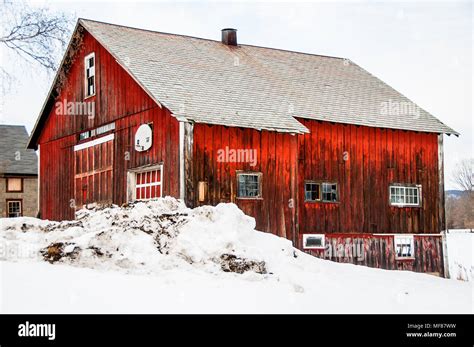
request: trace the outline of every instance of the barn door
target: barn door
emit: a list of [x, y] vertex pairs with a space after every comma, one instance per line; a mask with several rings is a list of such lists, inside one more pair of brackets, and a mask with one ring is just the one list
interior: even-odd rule
[[112, 203], [113, 195], [113, 159], [114, 135], [112, 134], [78, 145], [74, 147], [75, 155], [75, 176], [74, 180], [75, 186], [75, 199], [76, 207], [79, 208], [86, 204], [95, 202], [100, 203]]

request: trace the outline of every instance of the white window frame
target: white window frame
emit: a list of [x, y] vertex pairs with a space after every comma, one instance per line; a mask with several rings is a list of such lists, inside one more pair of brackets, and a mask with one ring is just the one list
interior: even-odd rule
[[[85, 99], [93, 96], [96, 95], [96, 76], [95, 71], [96, 65], [95, 52], [93, 52], [89, 54], [84, 58], [84, 73], [85, 93]], [[94, 77], [93, 89], [93, 93], [89, 95], [88, 80], [87, 73], [91, 68], [91, 75], [88, 77]], [[94, 64], [92, 67], [88, 66], [90, 57], [91, 58], [93, 58]]]
[[[128, 197], [128, 201], [147, 201], [153, 198], [145, 199], [141, 198], [140, 200], [136, 198], [136, 188], [142, 188], [150, 186], [150, 187], [160, 185], [160, 197], [163, 197], [163, 168], [164, 168], [163, 164], [159, 164], [151, 166], [139, 168], [129, 170], [127, 174]], [[145, 173], [151, 171], [156, 171], [160, 169], [160, 182], [147, 183], [136, 185], [136, 175], [139, 173]]]
[[16, 217], [21, 217], [23, 214], [23, 202], [21, 199], [15, 200], [16, 199], [12, 199], [7, 201], [7, 217], [12, 218], [16, 218], [14, 217], [10, 217], [10, 203], [19, 203], [19, 216]]
[[[402, 207], [419, 207], [421, 206], [422, 198], [422, 186], [420, 185], [395, 184], [394, 184], [390, 184], [389, 187], [389, 203], [391, 206]], [[402, 202], [392, 202], [392, 189], [399, 189], [403, 191], [403, 195], [404, 201]], [[417, 190], [418, 194], [418, 202], [416, 203], [411, 202], [407, 202], [407, 195], [408, 197], [407, 191], [409, 190]], [[410, 194], [410, 196], [415, 196], [411, 194]]]
[[[262, 176], [263, 176], [261, 172], [253, 172], [249, 171], [247, 172], [241, 171], [236, 173], [237, 185], [237, 199], [262, 199]], [[240, 196], [240, 187], [239, 176], [257, 176], [258, 178], [258, 195], [256, 196]]]
[[[395, 258], [398, 259], [415, 259], [415, 258], [414, 235], [410, 234], [402, 234], [398, 235], [394, 235], [394, 244]], [[401, 244], [409, 244], [411, 251], [412, 252], [408, 255], [404, 255], [400, 256], [398, 254], [398, 248]]]
[[[325, 244], [325, 235], [323, 234], [303, 234], [303, 248], [306, 249], [325, 249], [326, 245]], [[307, 240], [310, 238], [314, 238], [315, 237], [321, 238], [321, 246], [308, 246], [307, 244]]]

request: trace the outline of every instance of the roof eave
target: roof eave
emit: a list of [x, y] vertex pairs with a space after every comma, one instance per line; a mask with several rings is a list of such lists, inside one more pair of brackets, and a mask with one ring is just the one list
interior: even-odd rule
[[96, 40], [106, 49], [108, 53], [112, 55], [117, 62], [134, 80], [157, 104], [162, 109], [162, 104], [152, 94], [131, 72], [126, 65], [100, 40], [88, 29], [83, 20], [79, 18], [76, 24], [62, 59], [53, 81], [50, 87], [47, 98], [46, 98], [32, 131], [27, 144], [27, 148], [37, 150], [39, 146], [37, 142], [41, 125], [46, 119], [45, 111], [48, 109], [48, 103], [54, 102], [57, 96], [53, 94], [58, 81], [59, 74], [63, 68], [65, 60], [71, 48], [72, 43], [79, 26], [81, 26]]
[[88, 28], [86, 22], [81, 18], [79, 18], [78, 21], [84, 28], [96, 41], [100, 43], [100, 44], [131, 77], [147, 94], [151, 98], [155, 101], [160, 108], [164, 107], [163, 106], [162, 102], [156, 99], [156, 98], [130, 70], [127, 65], [101, 40], [95, 35], [94, 35], [93, 31]]
[[63, 68], [65, 60], [69, 51], [70, 51], [71, 45], [74, 37], [80, 24], [78, 19], [65, 51], [60, 64], [53, 81], [48, 92], [47, 97], [44, 102], [41, 110], [38, 116], [32, 131], [29, 138], [27, 145], [27, 149], [32, 149], [37, 150], [38, 148], [37, 143], [39, 127], [40, 124], [43, 120], [45, 116], [44, 113], [49, 102], [54, 101], [56, 96], [53, 97], [53, 92], [58, 81], [59, 74]]

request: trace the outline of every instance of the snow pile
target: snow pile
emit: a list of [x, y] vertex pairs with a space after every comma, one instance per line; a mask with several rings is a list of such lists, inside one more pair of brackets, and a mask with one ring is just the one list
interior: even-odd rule
[[449, 230], [446, 236], [447, 242], [447, 251], [449, 267], [450, 278], [465, 281], [472, 281], [474, 276], [474, 264], [473, 260], [474, 248], [474, 234], [467, 229], [460, 229], [458, 230]]
[[80, 210], [75, 221], [53, 222], [30, 218], [0, 219], [0, 313], [472, 313], [472, 282], [454, 281], [406, 271], [388, 271], [347, 264], [340, 264], [316, 258], [293, 248], [290, 241], [270, 234], [256, 231], [254, 219], [247, 216], [232, 203], [188, 209], [178, 200], [168, 197], [146, 202], [137, 202], [120, 207], [109, 206]]
[[104, 269], [124, 270], [129, 273], [158, 273], [164, 270], [179, 267], [192, 266], [212, 273], [222, 271], [242, 273], [249, 271], [264, 274], [268, 272], [267, 264], [276, 261], [275, 257], [293, 257], [294, 251], [290, 241], [255, 231], [255, 220], [247, 216], [234, 204], [220, 204], [216, 207], [206, 206], [188, 210], [182, 202], [170, 197], [166, 198], [128, 204], [122, 207], [115, 206], [95, 207], [78, 211], [76, 220], [60, 222], [41, 221], [33, 218], [3, 219], [0, 234], [6, 249], [20, 250], [3, 257], [3, 260], [13, 260], [21, 258], [43, 259], [52, 263], [63, 263], [81, 267]]

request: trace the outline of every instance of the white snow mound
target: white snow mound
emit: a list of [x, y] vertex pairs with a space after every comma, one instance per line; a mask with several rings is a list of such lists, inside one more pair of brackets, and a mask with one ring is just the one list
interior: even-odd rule
[[208, 206], [189, 209], [179, 200], [169, 197], [143, 202], [137, 202], [121, 206], [102, 206], [79, 210], [74, 221], [52, 222], [31, 218], [3, 219], [0, 231], [1, 237], [11, 252], [1, 260], [13, 260], [23, 258], [35, 258], [57, 263], [64, 263], [82, 267], [109, 269], [123, 269], [131, 273], [151, 273], [181, 266], [192, 266], [211, 272], [222, 271], [243, 272], [250, 271], [265, 273], [272, 270], [267, 265], [282, 257], [294, 257], [295, 251], [288, 240], [256, 231], [254, 218], [245, 215], [235, 204], [220, 204], [214, 207]]
[[0, 313], [179, 313], [472, 313], [473, 282], [452, 281], [425, 274], [402, 271], [389, 271], [333, 262], [316, 258], [293, 248], [290, 241], [271, 234], [256, 231], [254, 218], [246, 216], [234, 203], [188, 209], [181, 201], [167, 197], [145, 202], [137, 202], [121, 206], [99, 206], [78, 211], [76, 220], [60, 222], [43, 221], [35, 218], [0, 218]]

